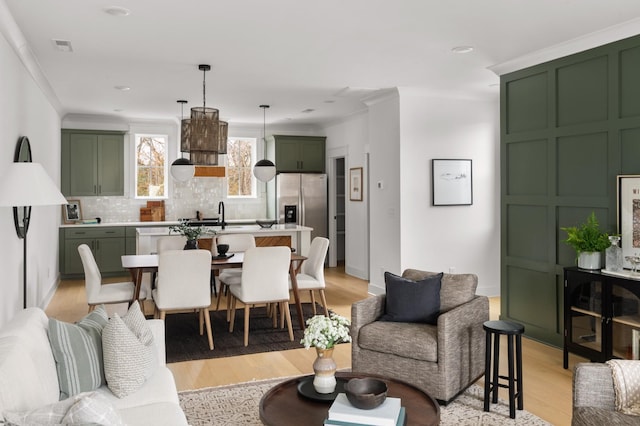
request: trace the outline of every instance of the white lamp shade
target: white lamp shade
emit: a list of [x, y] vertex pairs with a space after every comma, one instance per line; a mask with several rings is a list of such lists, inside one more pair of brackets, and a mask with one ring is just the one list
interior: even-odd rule
[[259, 180], [263, 182], [269, 181], [275, 177], [276, 172], [276, 168], [274, 164], [268, 160], [264, 159], [257, 162], [254, 167], [253, 172], [255, 177]]
[[170, 172], [173, 178], [178, 181], [183, 182], [187, 181], [195, 176], [195, 167], [189, 160], [182, 158], [178, 158], [172, 163]]
[[0, 177], [0, 206], [7, 207], [30, 206], [63, 205], [68, 203], [58, 187], [49, 176], [40, 163], [27, 162], [16, 162], [8, 164]]

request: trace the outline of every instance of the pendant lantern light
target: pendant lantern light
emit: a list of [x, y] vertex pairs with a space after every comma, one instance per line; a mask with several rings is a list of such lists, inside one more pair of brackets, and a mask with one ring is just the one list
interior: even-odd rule
[[[267, 159], [262, 159], [255, 164], [253, 171], [255, 177], [259, 180], [263, 182], [269, 181], [275, 177], [276, 172], [276, 168], [273, 162]], [[260, 108], [263, 108], [263, 142], [266, 146], [266, 109], [269, 108], [269, 105], [260, 105]], [[266, 153], [266, 147], [265, 150]]]
[[182, 157], [183, 145], [182, 141], [187, 140], [188, 142], [188, 134], [185, 135], [185, 126], [184, 122], [188, 120], [183, 120], [183, 110], [184, 104], [188, 102], [185, 100], [178, 100], [177, 102], [181, 104], [181, 126], [182, 130], [181, 137], [181, 157], [177, 159], [172, 163], [170, 172], [173, 178], [178, 181], [183, 182], [187, 181], [195, 176], [195, 167], [190, 160]]

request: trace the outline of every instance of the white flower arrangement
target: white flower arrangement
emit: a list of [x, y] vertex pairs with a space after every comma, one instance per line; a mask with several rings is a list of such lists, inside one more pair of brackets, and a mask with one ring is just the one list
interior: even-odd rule
[[333, 348], [336, 344], [344, 342], [351, 342], [350, 329], [350, 321], [343, 317], [332, 312], [329, 317], [322, 315], [316, 315], [306, 321], [307, 327], [304, 332], [304, 337], [300, 342], [307, 349], [314, 347], [321, 349], [328, 349]]

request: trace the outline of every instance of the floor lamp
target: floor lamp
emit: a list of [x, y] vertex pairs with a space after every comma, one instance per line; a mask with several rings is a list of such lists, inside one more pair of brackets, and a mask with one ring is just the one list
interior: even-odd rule
[[31, 213], [30, 206], [64, 205], [68, 202], [61, 193], [57, 185], [53, 182], [44, 169], [41, 164], [29, 162], [15, 162], [8, 164], [0, 179], [0, 207], [15, 207], [21, 211], [21, 219], [14, 219], [17, 234], [19, 238], [23, 239], [23, 307], [27, 308], [27, 234]]

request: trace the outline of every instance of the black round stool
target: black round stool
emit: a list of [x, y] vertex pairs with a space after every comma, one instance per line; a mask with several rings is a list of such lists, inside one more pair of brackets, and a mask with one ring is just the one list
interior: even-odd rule
[[[482, 324], [486, 334], [485, 382], [484, 391], [484, 411], [489, 412], [489, 398], [492, 392], [492, 403], [498, 403], [498, 387], [508, 388], [509, 392], [509, 408], [510, 418], [515, 419], [515, 400], [517, 397], [517, 410], [523, 410], [522, 369], [522, 354], [521, 337], [524, 332], [524, 325], [510, 321], [499, 321], [487, 321]], [[506, 335], [508, 344], [508, 376], [499, 375], [500, 335]], [[493, 336], [493, 375], [491, 369], [491, 349], [492, 347], [491, 342]], [[515, 369], [516, 371], [514, 376], [514, 336], [515, 338]], [[504, 384], [498, 383], [500, 379], [508, 380], [508, 384]]]

